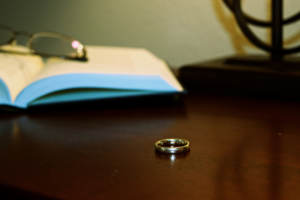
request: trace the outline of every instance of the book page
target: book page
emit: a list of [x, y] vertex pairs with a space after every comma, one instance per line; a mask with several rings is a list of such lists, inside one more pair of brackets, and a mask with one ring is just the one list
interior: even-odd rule
[[[12, 101], [13, 102], [18, 94], [28, 85], [41, 70], [43, 66], [43, 61], [39, 56], [27, 55], [22, 55], [7, 53], [0, 53], [0, 77], [7, 86], [9, 90]], [[26, 48], [17, 46], [13, 46], [9, 45], [10, 46], [1, 47], [1, 49], [11, 50], [18, 51], [26, 51]]]
[[157, 75], [162, 77], [168, 83], [179, 91], [183, 90], [181, 86], [178, 82], [174, 77], [172, 73], [164, 62], [156, 57], [148, 51], [144, 49], [132, 48], [111, 47], [89, 46], [87, 48], [88, 62], [72, 61], [65, 60], [61, 59], [49, 59], [45, 66], [41, 72], [36, 78], [35, 80], [42, 79], [51, 76], [74, 73], [91, 73], [127, 75]]

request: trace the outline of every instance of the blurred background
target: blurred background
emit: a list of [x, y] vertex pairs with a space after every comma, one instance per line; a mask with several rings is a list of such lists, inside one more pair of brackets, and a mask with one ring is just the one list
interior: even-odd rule
[[[31, 32], [46, 31], [54, 31], [70, 35], [88, 45], [143, 47], [151, 51], [158, 56], [164, 59], [173, 67], [178, 67], [185, 64], [212, 59], [219, 57], [235, 54], [262, 53], [250, 44], [241, 33], [237, 27], [233, 17], [221, 0], [1, 0], [0, 13], [0, 24], [8, 25], [18, 30], [23, 30]], [[268, 19], [270, 15], [270, 0], [243, 0], [243, 7], [246, 12], [260, 19]], [[300, 22], [285, 28], [286, 46], [300, 44]], [[300, 11], [300, 0], [284, 0], [284, 15], [287, 16]], [[266, 40], [270, 40], [268, 31], [254, 28], [258, 35]]]

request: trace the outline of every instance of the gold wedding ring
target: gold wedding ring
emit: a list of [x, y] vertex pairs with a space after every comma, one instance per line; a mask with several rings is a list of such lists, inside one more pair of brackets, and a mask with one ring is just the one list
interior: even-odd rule
[[174, 154], [186, 152], [190, 151], [190, 143], [189, 141], [185, 139], [175, 138], [166, 138], [168, 139], [157, 140], [159, 141], [155, 142], [155, 150], [162, 153], [170, 154]]

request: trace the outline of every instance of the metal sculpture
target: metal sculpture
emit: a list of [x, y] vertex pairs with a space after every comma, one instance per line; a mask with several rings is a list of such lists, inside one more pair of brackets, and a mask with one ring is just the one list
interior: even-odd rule
[[[283, 0], [272, 0], [272, 17], [271, 21], [267, 21], [259, 20], [247, 15], [242, 11], [241, 4], [241, 0], [223, 0], [224, 2], [234, 15], [237, 22], [241, 30], [250, 41], [257, 47], [270, 53], [272, 60], [282, 60], [283, 56], [289, 54], [300, 52], [300, 45], [295, 47], [289, 48], [283, 48], [283, 26], [293, 23], [300, 19], [300, 12], [286, 19], [283, 19]], [[256, 26], [267, 28], [271, 28], [272, 37], [272, 41], [271, 45], [268, 44], [259, 39], [251, 30], [248, 25], [250, 24]]]

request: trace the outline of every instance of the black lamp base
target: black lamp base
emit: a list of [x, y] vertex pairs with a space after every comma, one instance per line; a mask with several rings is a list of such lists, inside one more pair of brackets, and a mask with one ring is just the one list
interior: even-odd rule
[[266, 56], [235, 56], [233, 57], [223, 58], [206, 62], [192, 64], [190, 65], [186, 65], [180, 68], [178, 74], [179, 79], [184, 86], [189, 90], [202, 90], [214, 90], [225, 92], [232, 92], [244, 94], [280, 95], [291, 96], [300, 96], [300, 57], [295, 57], [277, 61]]

